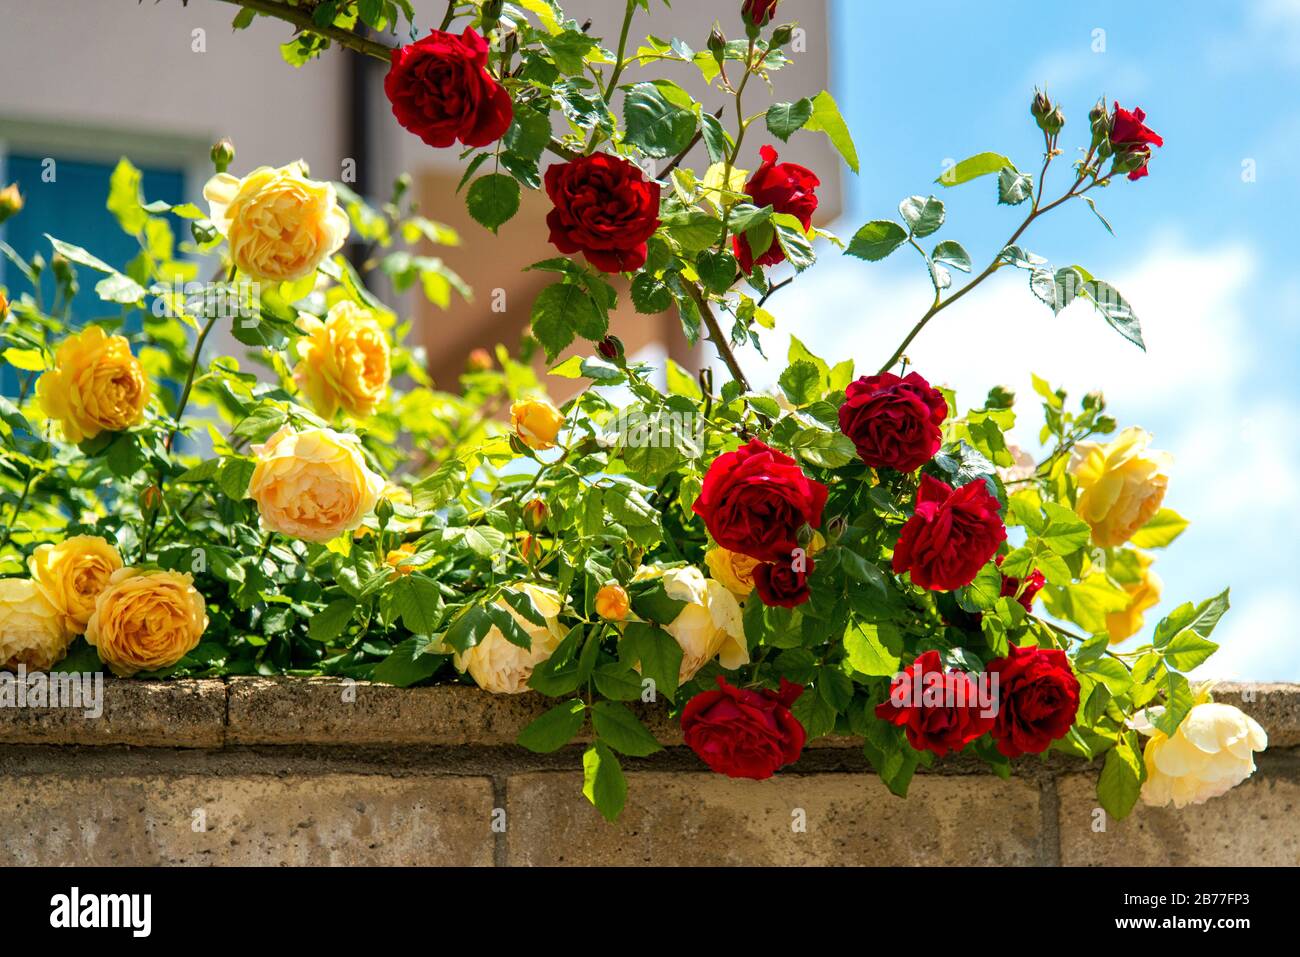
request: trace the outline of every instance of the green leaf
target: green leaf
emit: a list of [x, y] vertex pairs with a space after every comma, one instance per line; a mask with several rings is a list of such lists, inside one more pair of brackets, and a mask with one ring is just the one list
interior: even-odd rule
[[470, 187], [466, 198], [468, 213], [479, 223], [494, 232], [517, 213], [520, 203], [520, 187], [514, 178], [503, 174], [493, 173], [479, 177]]
[[1005, 168], [1015, 170], [1014, 164], [1005, 156], [992, 152], [983, 152], [963, 160], [948, 168], [934, 181], [946, 188], [961, 184], [982, 176], [999, 172]]
[[953, 241], [942, 241], [935, 246], [931, 257], [933, 261], [947, 264], [964, 272], [970, 272], [972, 268], [972, 261], [969, 254], [960, 243]]
[[110, 187], [106, 207], [115, 216], [124, 232], [134, 236], [143, 232], [149, 216], [142, 207], [141, 198], [142, 173], [124, 157], [119, 160], [110, 177]]
[[524, 728], [518, 735], [517, 743], [535, 753], [551, 753], [568, 744], [580, 731], [585, 721], [585, 705], [580, 699], [573, 699], [552, 707]]
[[666, 80], [634, 84], [626, 93], [623, 105], [625, 128], [625, 142], [636, 147], [649, 156], [659, 158], [675, 155], [687, 149], [698, 127], [698, 119], [690, 96], [676, 84]]
[[641, 757], [663, 750], [662, 746], [636, 716], [624, 704], [608, 701], [598, 701], [592, 707], [592, 718], [595, 731], [600, 740], [619, 752], [631, 756]]
[[417, 573], [400, 576], [391, 586], [391, 607], [401, 618], [403, 625], [415, 635], [425, 637], [432, 636], [443, 618], [444, 603], [438, 586], [432, 579]]
[[1164, 659], [1168, 667], [1184, 672], [1190, 671], [1206, 661], [1218, 650], [1219, 645], [1202, 637], [1191, 631], [1185, 631], [1173, 638], [1164, 649]]
[[653, 680], [657, 692], [672, 701], [676, 696], [682, 653], [682, 649], [671, 635], [658, 626], [643, 622], [629, 622], [620, 643], [620, 659], [630, 665], [639, 662], [642, 675]]
[[792, 103], [776, 103], [769, 107], [766, 114], [766, 120], [768, 131], [784, 142], [788, 140], [791, 134], [804, 126], [813, 117], [814, 107], [812, 100], [805, 98]]
[[733, 145], [733, 141], [717, 117], [709, 113], [704, 113], [701, 117], [701, 127], [704, 141], [711, 163], [720, 163], [724, 161]]
[[1012, 167], [1004, 167], [999, 171], [998, 186], [998, 204], [1018, 205], [1031, 197], [1033, 189], [1033, 179], [1031, 175], [1026, 173], [1021, 173]]
[[859, 159], [853, 139], [836, 102], [829, 92], [823, 91], [813, 98], [813, 115], [805, 124], [806, 130], [824, 132], [850, 168], [856, 175], [859, 171]]
[[631, 285], [631, 294], [634, 307], [638, 313], [653, 315], [663, 312], [671, 307], [673, 300], [671, 290], [664, 281], [647, 272], [639, 272], [634, 278]]
[[583, 794], [600, 812], [606, 820], [612, 822], [618, 818], [625, 804], [627, 792], [627, 783], [617, 758], [607, 745], [598, 740], [583, 755], [584, 779]]
[[1043, 503], [1043, 509], [1047, 516], [1047, 526], [1037, 535], [1052, 551], [1061, 556], [1068, 556], [1088, 544], [1090, 536], [1090, 527], [1072, 510], [1056, 503], [1048, 501]]
[[867, 223], [856, 232], [845, 253], [868, 261], [878, 261], [886, 257], [907, 240], [907, 231], [895, 221], [878, 220]]
[[772, 216], [771, 222], [775, 231], [776, 238], [790, 263], [800, 272], [807, 268], [815, 262], [815, 255], [810, 241], [800, 221], [793, 214], [777, 213]]
[[532, 307], [531, 320], [533, 334], [544, 347], [548, 361], [553, 361], [573, 340], [578, 333], [594, 341], [600, 340], [608, 332], [608, 317], [585, 290], [573, 283], [560, 283], [548, 287], [538, 296]]
[[902, 200], [899, 205], [899, 213], [915, 237], [925, 237], [937, 231], [943, 224], [945, 217], [945, 208], [943, 202], [932, 196], [927, 198], [915, 195]]
[[1160, 621], [1156, 627], [1153, 639], [1154, 646], [1158, 649], [1165, 649], [1177, 638], [1185, 634], [1191, 634], [1203, 639], [1208, 638], [1230, 606], [1229, 591], [1226, 590], [1220, 594], [1199, 604], [1194, 606], [1189, 602], [1179, 606], [1168, 616]]
[[1142, 334], [1140, 323], [1131, 306], [1115, 288], [1102, 281], [1085, 277], [1088, 281], [1081, 286], [1080, 293], [1090, 299], [1109, 324], [1125, 338], [1145, 351], [1145, 345]]
[[342, 598], [331, 602], [321, 611], [312, 617], [308, 629], [309, 636], [312, 640], [324, 643], [332, 642], [339, 637], [350, 621], [357, 607], [357, 602], [351, 598]]
[[791, 365], [781, 373], [778, 382], [790, 402], [797, 406], [805, 406], [821, 397], [821, 374], [816, 365], [809, 361], [801, 360]]
[[1165, 698], [1164, 708], [1153, 720], [1154, 726], [1168, 736], [1172, 736], [1195, 704], [1195, 700], [1186, 676], [1170, 670], [1162, 681]]
[[243, 500], [247, 495], [247, 490], [253, 474], [256, 468], [256, 464], [253, 460], [238, 456], [231, 456], [222, 461], [221, 465], [216, 477], [217, 482], [223, 493], [235, 501]]
[[730, 251], [704, 250], [696, 258], [696, 270], [708, 289], [712, 292], [720, 294], [727, 292], [734, 283], [738, 270], [738, 263]]
[[1187, 520], [1172, 509], [1162, 508], [1130, 540], [1133, 545], [1140, 548], [1149, 549], [1166, 547], [1179, 537], [1189, 524]]
[[411, 637], [394, 646], [389, 656], [374, 667], [370, 676], [375, 680], [400, 687], [408, 687], [433, 675], [447, 658], [443, 655], [426, 654], [422, 653], [427, 644], [425, 638]]
[[1107, 752], [1103, 768], [1097, 784], [1098, 799], [1108, 815], [1120, 821], [1130, 813], [1139, 796], [1143, 771], [1141, 759], [1129, 742], [1127, 734], [1122, 737], [1115, 747]]
[[891, 677], [899, 671], [900, 658], [892, 653], [881, 639], [880, 629], [893, 627], [875, 625], [863, 622], [852, 626], [845, 632], [844, 643], [850, 666], [856, 671], [865, 675], [877, 677]]
[[46, 370], [46, 363], [43, 353], [37, 349], [20, 349], [11, 347], [4, 350], [3, 355], [4, 360], [19, 370], [37, 372]]

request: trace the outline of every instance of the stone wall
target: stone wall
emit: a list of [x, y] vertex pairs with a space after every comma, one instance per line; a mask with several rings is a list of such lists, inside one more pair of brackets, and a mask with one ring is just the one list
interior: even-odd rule
[[1256, 716], [1272, 739], [1255, 776], [1226, 796], [1184, 811], [1139, 807], [1129, 819], [1098, 828], [1095, 770], [1065, 759], [1021, 760], [1007, 782], [958, 757], [917, 775], [906, 801], [888, 794], [851, 740], [823, 739], [810, 746], [800, 762], [767, 782], [734, 781], [709, 773], [687, 749], [661, 709], [642, 712], [668, 750], [646, 759], [624, 759], [631, 793], [621, 822], [609, 826], [581, 796], [580, 747], [539, 757], [513, 745], [515, 735], [545, 707], [539, 698], [498, 698], [464, 686], [403, 690], [358, 683], [351, 690], [332, 680], [243, 679], [157, 683], [106, 679], [103, 716], [90, 720], [71, 710], [0, 708], [0, 864], [344, 864], [1004, 864], [1077, 865], [1300, 864], [1300, 685], [1222, 686], [1215, 696]]

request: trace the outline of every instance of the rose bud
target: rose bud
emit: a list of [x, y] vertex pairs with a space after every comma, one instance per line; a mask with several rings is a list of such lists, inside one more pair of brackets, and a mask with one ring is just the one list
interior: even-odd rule
[[1043, 91], [1036, 90], [1031, 106], [1031, 114], [1035, 119], [1041, 129], [1045, 119], [1053, 111], [1053, 106], [1051, 102]]
[[235, 147], [229, 138], [223, 138], [212, 146], [210, 153], [210, 157], [217, 173], [225, 173], [235, 158]]
[[540, 542], [532, 534], [525, 534], [519, 541], [519, 552], [524, 561], [531, 564], [540, 558], [543, 550]]
[[466, 363], [467, 372], [476, 373], [488, 371], [493, 368], [493, 358], [488, 350], [480, 347], [473, 350], [469, 353]]
[[534, 498], [525, 504], [522, 510], [524, 526], [531, 532], [538, 532], [544, 528], [550, 512], [544, 501], [539, 498]]
[[151, 484], [141, 492], [140, 501], [140, 506], [143, 512], [147, 514], [157, 509], [162, 504], [162, 494], [157, 485]]
[[16, 184], [11, 184], [0, 191], [0, 224], [22, 210], [24, 206], [24, 200]]
[[725, 58], [725, 52], [727, 40], [720, 30], [716, 23], [707, 41], [708, 48], [716, 62], [721, 65]]
[[511, 425], [520, 441], [532, 449], [539, 451], [546, 450], [554, 447], [559, 432], [564, 422], [564, 416], [553, 404], [541, 399], [515, 401], [511, 407]]
[[743, 17], [748, 24], [757, 27], [761, 27], [770, 21], [775, 14], [778, 0], [744, 0], [741, 11]]
[[1057, 107], [1041, 121], [1040, 125], [1044, 131], [1051, 135], [1058, 134], [1063, 128], [1066, 122], [1063, 112]]
[[9, 303], [3, 292], [0, 292], [0, 321], [7, 317], [9, 310]]
[[603, 357], [614, 362], [624, 356], [624, 348], [620, 339], [612, 335], [608, 335], [597, 344], [597, 352]]
[[610, 621], [621, 621], [625, 619], [630, 607], [630, 600], [628, 594], [621, 585], [611, 582], [600, 588], [595, 597], [595, 610], [600, 617]]

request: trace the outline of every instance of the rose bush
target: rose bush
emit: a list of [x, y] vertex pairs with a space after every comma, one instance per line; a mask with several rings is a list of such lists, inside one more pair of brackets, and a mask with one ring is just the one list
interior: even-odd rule
[[[553, 1], [451, 3], [440, 25], [400, 47], [415, 14], [404, 0], [316, 6], [262, 0], [235, 18], [279, 17], [297, 28], [283, 56], [301, 66], [335, 43], [389, 64], [385, 87], [399, 123], [432, 147], [462, 149], [469, 214], [490, 231], [517, 214], [522, 189], [546, 190], [553, 255], [532, 267], [548, 277], [519, 348], [474, 349], [459, 382], [431, 383], [399, 317], [366, 284], [376, 274], [441, 306], [468, 292], [453, 271], [412, 244], [455, 242], [454, 232], [411, 208], [406, 178], [378, 205], [293, 163], [234, 176], [231, 144], [214, 147], [208, 206], [148, 202], [127, 159], [114, 172], [108, 206], [142, 253], [116, 265], [54, 237], [44, 253], [3, 249], [28, 285], [0, 291], [2, 357], [21, 376], [18, 396], [0, 401], [0, 667], [102, 668], [135, 676], [328, 675], [396, 684], [466, 681], [490, 693], [537, 692], [555, 702], [519, 739], [535, 751], [556, 751], [589, 728], [584, 794], [611, 818], [627, 793], [619, 756], [642, 757], [661, 747], [628, 703], [653, 702], [680, 715], [685, 742], [718, 772], [760, 779], [797, 759], [805, 741], [831, 733], [855, 735], [886, 786], [903, 795], [917, 767], [965, 751], [1009, 775], [1012, 758], [1051, 751], [1103, 762], [1098, 799], [1121, 817], [1139, 797], [1183, 804], [1220, 793], [1250, 773], [1264, 732], [1186, 677], [1210, 656], [1228, 594], [1180, 606], [1144, 630], [1160, 588], [1150, 566], [1187, 524], [1163, 502], [1175, 471], [1141, 429], [1118, 430], [1099, 394], [1078, 401], [1037, 378], [1033, 401], [996, 386], [973, 401], [941, 386], [943, 369], [911, 369], [906, 350], [957, 299], [996, 272], [1017, 272], [1054, 313], [1082, 301], [1133, 345], [1144, 344], [1133, 305], [1080, 265], [1054, 269], [1025, 245], [1039, 216], [1145, 175], [1156, 136], [1140, 111], [1095, 105], [1063, 193], [1045, 192], [1068, 127], [1061, 107], [1039, 92], [1029, 110], [1042, 133], [1041, 169], [1029, 174], [1001, 153], [983, 152], [943, 169], [937, 191], [985, 181], [1016, 224], [982, 272], [957, 239], [928, 239], [950, 225], [942, 198], [916, 194], [842, 241], [812, 223], [822, 171], [787, 163], [754, 137], [823, 136], [856, 173], [857, 148], [829, 92], [753, 109], [753, 91], [786, 65], [794, 30], [774, 0], [745, 0], [696, 53], [683, 40], [628, 42], [641, 0], [626, 0], [622, 23], [577, 25]], [[775, 323], [766, 302], [829, 250], [874, 263], [905, 247], [918, 251], [934, 297], [888, 356], [823, 359], [794, 337], [777, 383], [757, 389], [744, 374], [744, 349]], [[668, 360], [662, 381], [609, 334], [609, 312], [626, 296], [641, 314], [676, 313], [690, 342], [708, 341], [721, 363], [694, 376]], [[690, 70], [737, 109], [727, 123], [654, 69], [665, 62]], [[557, 407], [532, 370], [541, 354], [577, 394]], [[73, 294], [90, 281], [105, 308], [95, 316], [69, 315]], [[245, 356], [212, 355], [208, 335], [219, 326], [241, 343]], [[221, 261], [210, 282], [197, 282], [197, 256]], [[6, 188], [2, 216], [22, 215], [22, 197]], [[1009, 442], [1011, 433], [1039, 436], [1036, 451]], [[350, 235], [364, 248], [350, 259], [339, 252]]]

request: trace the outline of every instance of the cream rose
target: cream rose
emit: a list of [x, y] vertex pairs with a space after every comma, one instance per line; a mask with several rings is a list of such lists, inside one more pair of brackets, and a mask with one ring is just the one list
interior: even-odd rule
[[307, 179], [300, 161], [280, 168], [260, 167], [241, 179], [226, 173], [216, 174], [204, 187], [204, 197], [210, 205], [210, 219], [227, 239], [234, 264], [246, 277], [273, 282], [295, 281], [310, 275], [322, 261], [340, 250], [350, 231], [349, 218], [339, 205], [331, 184]]
[[29, 569], [33, 580], [49, 602], [63, 615], [66, 630], [73, 635], [83, 633], [95, 606], [96, 600], [114, 572], [123, 567], [123, 562], [116, 548], [99, 536], [82, 535], [69, 538], [57, 545], [45, 544], [38, 546], [29, 560]]
[[1114, 441], [1106, 444], [1082, 442], [1075, 447], [1069, 469], [1076, 478], [1079, 491], [1075, 511], [1091, 526], [1093, 542], [1102, 547], [1114, 547], [1124, 544], [1154, 516], [1162, 504], [1168, 485], [1168, 471], [1173, 459], [1167, 452], [1150, 450], [1151, 435], [1138, 427], [1128, 427]]
[[1256, 770], [1252, 753], [1267, 748], [1267, 734], [1256, 721], [1233, 706], [1217, 703], [1202, 703], [1194, 706], [1171, 738], [1153, 727], [1144, 713], [1132, 723], [1143, 734], [1151, 735], [1143, 751], [1147, 774], [1141, 793], [1144, 803], [1155, 806], [1174, 804], [1178, 809], [1190, 804], [1199, 804], [1223, 794], [1250, 776]]
[[36, 397], [46, 415], [59, 422], [68, 441], [74, 443], [93, 438], [101, 433], [122, 431], [142, 421], [151, 393], [150, 383], [142, 367], [131, 351], [127, 339], [118, 335], [108, 336], [100, 326], [92, 325], [64, 340], [56, 351], [54, 368], [42, 374], [36, 384]]
[[47, 670], [64, 657], [73, 636], [64, 626], [64, 617], [31, 579], [6, 578], [0, 580], [0, 669], [15, 670], [20, 663], [33, 670]]
[[325, 419], [333, 419], [340, 408], [352, 416], [362, 418], [373, 415], [386, 393], [391, 375], [390, 350], [387, 337], [372, 313], [349, 300], [341, 300], [331, 307], [323, 322], [314, 316], [304, 315], [298, 323], [306, 334], [296, 345], [299, 358], [293, 373], [294, 380], [310, 401], [316, 412]]
[[454, 662], [458, 670], [469, 673], [479, 687], [492, 693], [503, 694], [517, 694], [528, 690], [527, 683], [536, 666], [549, 658], [564, 636], [558, 620], [563, 601], [554, 590], [526, 583], [511, 586], [527, 594], [545, 621], [542, 625], [530, 621], [510, 606], [504, 597], [497, 599], [496, 605], [506, 610], [529, 636], [531, 647], [526, 649], [510, 642], [495, 625], [469, 650], [455, 655]]
[[373, 508], [386, 486], [383, 478], [368, 468], [356, 437], [320, 427], [297, 432], [285, 426], [262, 445], [252, 447], [257, 459], [247, 493], [257, 504], [263, 528], [303, 540], [321, 543], [358, 528]]
[[146, 571], [129, 567], [116, 570], [97, 600], [95, 610], [87, 625], [85, 636], [88, 643], [97, 648], [100, 659], [119, 677], [128, 677], [140, 671], [155, 671], [174, 665], [197, 645], [208, 624], [204, 599], [193, 586], [192, 575], [166, 571]]
[[665, 626], [665, 630], [677, 641], [683, 652], [679, 675], [679, 682], [687, 682], [710, 660], [717, 657], [723, 668], [734, 669], [750, 661], [743, 626], [742, 611], [735, 595], [721, 582], [705, 578], [699, 569], [693, 566], [664, 570], [662, 577], [665, 594], [670, 598], [687, 603], [672, 623]]

